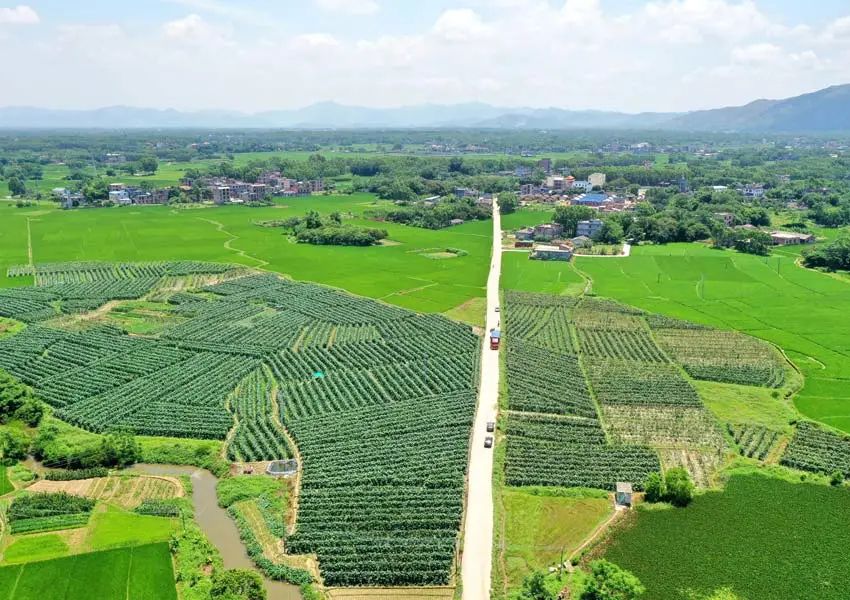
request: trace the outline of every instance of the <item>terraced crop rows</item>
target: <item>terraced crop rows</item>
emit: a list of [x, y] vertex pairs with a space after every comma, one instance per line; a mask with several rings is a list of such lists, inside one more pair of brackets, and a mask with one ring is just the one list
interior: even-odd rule
[[843, 435], [826, 429], [813, 423], [803, 421], [798, 424], [793, 439], [786, 449], [781, 459], [782, 464], [799, 469], [827, 474], [840, 473], [846, 478], [850, 478], [850, 436]]
[[[304, 460], [297, 532], [287, 541], [291, 551], [318, 554], [323, 578], [328, 585], [430, 585], [450, 583], [462, 508], [469, 435], [474, 409], [479, 366], [479, 338], [467, 327], [434, 315], [424, 316], [321, 286], [285, 280], [270, 274], [231, 278], [192, 294], [181, 288], [168, 301], [182, 320], [155, 337], [132, 337], [115, 328], [96, 327], [74, 332], [34, 324], [17, 335], [0, 340], [0, 366], [35, 387], [64, 420], [96, 432], [124, 426], [145, 434], [224, 439], [237, 421], [227, 444], [228, 456], [240, 460], [281, 458], [289, 454], [280, 425], [271, 416], [276, 408]], [[76, 264], [64, 271], [56, 265], [42, 274], [82, 290], [103, 290], [116, 281], [140, 279], [148, 270]], [[34, 303], [53, 302], [47, 286], [18, 290], [20, 298]]]
[[[506, 293], [505, 331], [509, 410], [506, 478], [513, 485], [586, 485], [611, 489], [616, 481], [625, 480], [639, 486], [650, 471], [680, 465], [688, 469], [700, 485], [708, 485], [725, 452], [725, 439], [694, 388], [656, 343], [648, 324], [652, 316], [627, 306], [597, 298], [564, 301], [511, 292]], [[683, 323], [652, 319], [655, 324], [676, 325], [685, 330]], [[603, 429], [597, 413], [597, 403], [602, 412]]]
[[776, 350], [766, 343], [736, 332], [676, 327], [659, 327], [656, 331], [656, 336], [664, 350], [675, 360], [682, 365], [692, 378], [745, 385], [772, 387], [781, 387], [784, 382], [784, 365]]

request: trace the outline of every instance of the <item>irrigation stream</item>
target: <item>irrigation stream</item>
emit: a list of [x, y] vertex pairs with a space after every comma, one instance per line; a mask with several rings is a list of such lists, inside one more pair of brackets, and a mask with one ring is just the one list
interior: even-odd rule
[[[136, 464], [131, 470], [151, 475], [172, 476], [191, 476], [193, 491], [192, 498], [196, 522], [212, 544], [216, 546], [222, 555], [225, 568], [251, 569], [261, 574], [247, 554], [235, 524], [227, 512], [218, 506], [216, 492], [217, 479], [213, 474], [206, 470], [195, 467], [159, 464]], [[269, 600], [301, 600], [301, 595], [297, 586], [264, 578]]]

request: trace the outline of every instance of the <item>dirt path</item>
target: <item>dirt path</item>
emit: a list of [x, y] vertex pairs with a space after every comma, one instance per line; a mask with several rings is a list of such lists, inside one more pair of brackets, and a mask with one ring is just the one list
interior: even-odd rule
[[[472, 435], [467, 484], [466, 513], [464, 523], [464, 535], [461, 571], [464, 600], [488, 600], [490, 596], [492, 561], [494, 509], [492, 489], [493, 449], [484, 448], [484, 439], [489, 435], [486, 431], [486, 422], [497, 420], [499, 381], [499, 353], [489, 349], [489, 336], [485, 335], [482, 344], [479, 396]], [[498, 202], [494, 200], [493, 213], [493, 240], [491, 266], [487, 287], [486, 332], [499, 325], [499, 315], [495, 310], [499, 303], [499, 285], [501, 265], [501, 226]]]
[[259, 258], [250, 255], [243, 250], [232, 247], [232, 242], [241, 238], [226, 230], [224, 224], [218, 221], [201, 217], [195, 217], [201, 220], [216, 226], [216, 230], [231, 237], [223, 243], [224, 248], [230, 251], [234, 252], [240, 256], [256, 262], [258, 263], [257, 267], [263, 267], [268, 266], [269, 262]]
[[29, 267], [34, 265], [33, 250], [32, 244], [31, 225], [31, 220], [28, 216], [26, 220], [27, 226], [27, 243], [28, 263]]

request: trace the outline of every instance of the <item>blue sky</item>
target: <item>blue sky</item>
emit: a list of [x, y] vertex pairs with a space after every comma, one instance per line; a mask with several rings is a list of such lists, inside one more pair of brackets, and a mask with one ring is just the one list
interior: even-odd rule
[[629, 111], [686, 110], [742, 103], [761, 97], [784, 97], [850, 81], [850, 0], [373, 0], [20, 0], [13, 4], [0, 0], [0, 51], [6, 59], [2, 104], [81, 108], [120, 104], [185, 109], [223, 108], [250, 111], [291, 108], [329, 99], [348, 104], [379, 106], [480, 101], [507, 106], [551, 106]]

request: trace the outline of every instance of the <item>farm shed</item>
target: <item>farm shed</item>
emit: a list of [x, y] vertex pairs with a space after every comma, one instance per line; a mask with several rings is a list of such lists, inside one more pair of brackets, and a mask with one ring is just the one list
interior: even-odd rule
[[615, 489], [615, 506], [620, 507], [631, 507], [633, 490], [632, 484], [627, 482], [617, 482]]
[[557, 246], [540, 244], [535, 246], [530, 256], [531, 259], [546, 260], [552, 260], [569, 261], [572, 256], [571, 250]]

